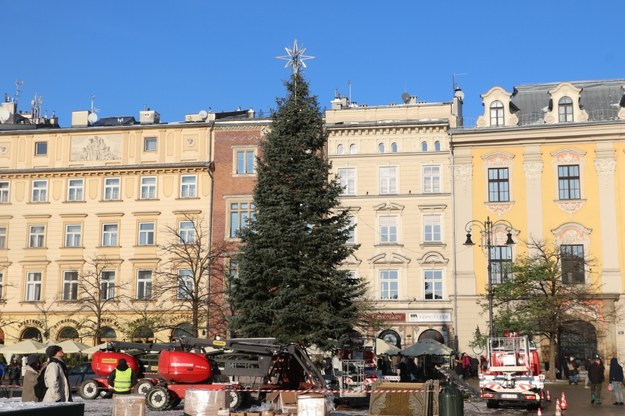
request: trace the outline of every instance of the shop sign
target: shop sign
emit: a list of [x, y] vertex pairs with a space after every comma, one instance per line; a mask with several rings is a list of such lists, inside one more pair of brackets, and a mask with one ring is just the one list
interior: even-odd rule
[[392, 312], [377, 312], [373, 317], [378, 320], [385, 322], [405, 322], [406, 320], [406, 314], [404, 313]]
[[420, 311], [418, 312], [412, 312], [408, 314], [408, 322], [451, 322], [451, 312], [439, 311]]

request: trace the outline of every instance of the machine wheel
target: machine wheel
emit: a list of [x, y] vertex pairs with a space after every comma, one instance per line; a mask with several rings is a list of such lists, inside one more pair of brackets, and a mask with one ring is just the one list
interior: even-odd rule
[[99, 383], [92, 379], [87, 379], [81, 383], [78, 389], [79, 395], [85, 400], [92, 400], [97, 398], [100, 394], [101, 387]]
[[155, 386], [149, 390], [147, 394], [145, 399], [147, 407], [151, 410], [155, 411], [159, 411], [170, 410], [172, 402], [172, 398], [170, 392], [164, 387], [159, 386]]
[[134, 393], [146, 395], [148, 392], [152, 387], [154, 387], [154, 383], [152, 381], [143, 379], [145, 380], [139, 380], [133, 389]]
[[487, 400], [487, 404], [486, 402], [487, 408], [498, 408], [499, 406], [499, 404], [497, 400]]
[[227, 391], [226, 392], [226, 401], [227, 405], [230, 410], [235, 410], [240, 407], [242, 406], [243, 398], [241, 393], [237, 391], [231, 390]]

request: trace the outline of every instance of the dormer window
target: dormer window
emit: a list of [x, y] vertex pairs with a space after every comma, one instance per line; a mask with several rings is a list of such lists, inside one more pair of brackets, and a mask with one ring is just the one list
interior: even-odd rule
[[565, 96], [560, 99], [558, 103], [559, 122], [574, 122], [573, 111], [573, 102], [571, 98]]
[[493, 101], [490, 106], [490, 126], [504, 126], [504, 104], [500, 101]]

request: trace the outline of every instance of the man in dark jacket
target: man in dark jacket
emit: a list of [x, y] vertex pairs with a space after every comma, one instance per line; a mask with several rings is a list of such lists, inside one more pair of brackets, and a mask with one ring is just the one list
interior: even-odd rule
[[120, 358], [116, 369], [112, 371], [108, 378], [108, 383], [113, 389], [115, 394], [129, 394], [132, 388], [137, 382], [137, 377], [135, 373], [127, 364], [126, 358]]
[[605, 368], [599, 356], [596, 356], [594, 360], [591, 364], [588, 370], [588, 377], [590, 382], [591, 398], [591, 403], [599, 405], [601, 404], [601, 396], [602, 386], [605, 376]]

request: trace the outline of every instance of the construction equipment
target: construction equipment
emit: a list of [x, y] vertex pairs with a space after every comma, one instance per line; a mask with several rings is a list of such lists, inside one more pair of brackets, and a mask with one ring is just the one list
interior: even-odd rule
[[149, 409], [157, 411], [172, 409], [184, 398], [186, 390], [193, 388], [201, 388], [211, 390], [226, 390], [230, 408], [236, 408], [253, 399], [262, 400], [264, 393], [259, 390], [324, 388], [324, 381], [321, 372], [310, 359], [306, 351], [296, 344], [280, 345], [272, 338], [257, 338], [218, 340], [210, 340], [187, 337], [182, 337], [174, 341], [174, 349], [160, 352], [158, 366], [159, 383], [146, 392], [146, 404]]
[[496, 408], [503, 404], [518, 405], [523, 405], [530, 409], [537, 409], [542, 407], [541, 397], [544, 386], [544, 375], [540, 373], [540, 365], [536, 348], [530, 342], [527, 336], [518, 336], [514, 334], [510, 336], [489, 338], [487, 346], [488, 360], [488, 367], [480, 376], [479, 386], [482, 398], [487, 400], [487, 408]]
[[115, 370], [120, 359], [126, 359], [128, 366], [137, 374], [138, 382], [133, 388], [133, 392], [137, 393], [144, 394], [159, 381], [155, 373], [151, 374], [151, 372], [157, 370], [150, 365], [149, 358], [151, 353], [167, 350], [173, 348], [173, 344], [165, 343], [144, 343], [122, 342], [109, 342], [105, 350], [98, 351], [93, 354], [91, 367], [97, 376], [83, 381], [78, 388], [78, 392], [81, 397], [86, 400], [91, 400], [108, 393], [112, 390], [108, 383], [107, 379], [111, 372]]

